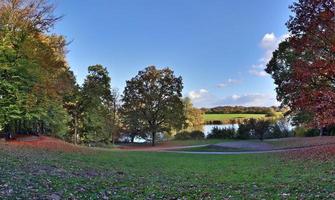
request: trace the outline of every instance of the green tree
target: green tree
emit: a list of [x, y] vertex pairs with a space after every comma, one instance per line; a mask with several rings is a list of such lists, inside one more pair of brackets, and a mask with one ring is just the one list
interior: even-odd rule
[[89, 73], [86, 78], [83, 86], [82, 93], [83, 119], [83, 129], [84, 135], [86, 142], [107, 142], [112, 139], [112, 134], [108, 123], [110, 123], [111, 111], [110, 109], [114, 102], [114, 98], [111, 93], [111, 86], [110, 84], [111, 80], [108, 74], [108, 70], [101, 65], [95, 65], [87, 68]]
[[135, 120], [139, 130], [144, 133], [150, 133], [153, 147], [155, 144], [156, 134], [170, 131], [173, 129], [181, 129], [185, 121], [184, 109], [183, 108], [183, 103], [181, 99], [183, 86], [181, 77], [176, 77], [171, 69], [165, 68], [160, 70], [153, 66], [149, 66], [144, 71], [140, 71], [137, 76], [128, 81], [127, 81], [123, 96], [123, 106], [124, 122], [130, 122]]
[[68, 66], [65, 59], [66, 49], [66, 42], [63, 36], [49, 35], [47, 32], [59, 18], [52, 15], [54, 6], [43, 0], [7, 0], [0, 2], [0, 65], [1, 89], [0, 94], [3, 98], [0, 101], [3, 106], [1, 112], [0, 126], [7, 132], [16, 133], [22, 132], [35, 133], [48, 133], [63, 137], [67, 129], [67, 115], [66, 111], [63, 107], [63, 99], [64, 95], [72, 90], [73, 86], [73, 75]]

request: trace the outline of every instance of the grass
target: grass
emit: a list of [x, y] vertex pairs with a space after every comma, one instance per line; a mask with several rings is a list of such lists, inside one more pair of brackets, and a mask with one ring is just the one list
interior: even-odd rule
[[216, 121], [227, 120], [240, 119], [244, 119], [257, 118], [255, 119], [263, 118], [267, 115], [263, 114], [205, 114], [204, 117], [205, 121]]
[[246, 151], [250, 151], [253, 149], [242, 148], [238, 148], [224, 147], [209, 145], [208, 146], [198, 147], [191, 148], [177, 149], [177, 151], [182, 151], [199, 152], [237, 152]]
[[110, 151], [92, 151], [84, 153], [59, 152], [30, 148], [16, 148], [0, 143], [0, 198], [5, 199], [50, 199], [54, 198], [69, 199], [158, 199], [275, 199], [335, 199], [335, 162], [331, 161], [322, 162], [316, 161], [301, 161], [285, 160], [278, 154], [250, 155], [194, 155], [170, 153], [138, 152]]

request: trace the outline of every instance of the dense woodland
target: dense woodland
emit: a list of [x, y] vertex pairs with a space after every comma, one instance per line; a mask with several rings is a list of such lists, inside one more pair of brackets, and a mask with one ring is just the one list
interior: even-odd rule
[[[147, 67], [126, 83], [126, 87], [122, 95], [111, 86], [111, 79], [106, 67], [99, 65], [89, 66], [87, 75], [83, 85], [79, 85], [66, 60], [67, 42], [64, 36], [50, 33], [55, 23], [62, 18], [54, 15], [54, 6], [45, 0], [0, 0], [0, 131], [9, 138], [13, 137], [17, 134], [47, 134], [77, 143], [93, 144], [115, 142], [121, 133], [129, 135], [133, 139], [137, 134], [150, 140], [154, 146], [156, 133], [176, 133], [177, 131], [190, 129], [203, 123], [202, 113], [267, 113], [280, 110], [278, 108], [248, 107], [221, 107], [199, 110], [194, 108], [189, 99], [182, 99], [183, 82], [181, 77], [177, 77], [171, 69], [167, 68], [159, 69], [154, 66]], [[292, 11], [296, 14], [286, 23], [291, 35], [280, 44], [268, 65], [266, 70], [273, 78], [277, 87], [278, 100], [282, 102], [282, 107], [289, 110], [288, 114], [293, 118], [295, 124], [309, 128], [321, 129], [321, 133], [335, 124], [335, 86], [335, 4], [333, 0], [300, 0], [291, 6]]]

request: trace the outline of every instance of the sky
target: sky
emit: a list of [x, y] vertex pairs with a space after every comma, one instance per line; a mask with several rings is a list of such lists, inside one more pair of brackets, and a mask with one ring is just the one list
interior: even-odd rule
[[196, 107], [210, 107], [228, 105], [255, 106], [267, 106], [278, 105], [273, 80], [264, 71], [265, 65], [278, 45], [288, 34], [285, 24], [291, 14], [288, 7], [294, 0], [159, 0], [49, 0], [56, 4], [56, 15], [64, 15], [63, 19], [57, 23], [52, 32], [66, 36], [67, 40], [71, 42], [68, 47], [67, 59], [71, 68], [74, 72], [79, 83], [83, 83], [89, 65], [101, 64], [107, 68], [112, 79], [112, 87], [118, 88], [122, 93], [126, 82], [147, 66], [154, 65], [159, 68], [168, 67], [174, 70], [176, 76], [182, 76], [184, 85], [183, 95], [190, 97]]

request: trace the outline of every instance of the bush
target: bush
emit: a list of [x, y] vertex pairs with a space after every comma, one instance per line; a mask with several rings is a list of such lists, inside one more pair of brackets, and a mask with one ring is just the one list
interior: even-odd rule
[[201, 131], [193, 131], [190, 133], [191, 139], [204, 139], [205, 138], [205, 134]]
[[205, 134], [201, 131], [190, 131], [192, 132], [187, 131], [184, 131], [180, 132], [175, 135], [175, 139], [177, 140], [181, 140], [196, 139], [203, 139], [205, 138]]
[[250, 119], [248, 120], [244, 120], [242, 124], [239, 124], [239, 128], [237, 132], [236, 137], [238, 139], [244, 139], [257, 138], [261, 140], [265, 139], [266, 138], [279, 138], [286, 137], [290, 136], [291, 132], [289, 130], [288, 126], [288, 122], [284, 120], [277, 121], [277, 122], [270, 120], [262, 120]]
[[254, 132], [256, 120], [254, 119], [244, 119], [243, 122], [239, 124], [239, 127], [237, 131], [236, 138], [239, 139], [250, 139], [253, 135], [254, 137]]
[[207, 138], [210, 139], [231, 139], [235, 137], [236, 132], [234, 128], [222, 128], [214, 127], [211, 131], [211, 133], [207, 135]]

